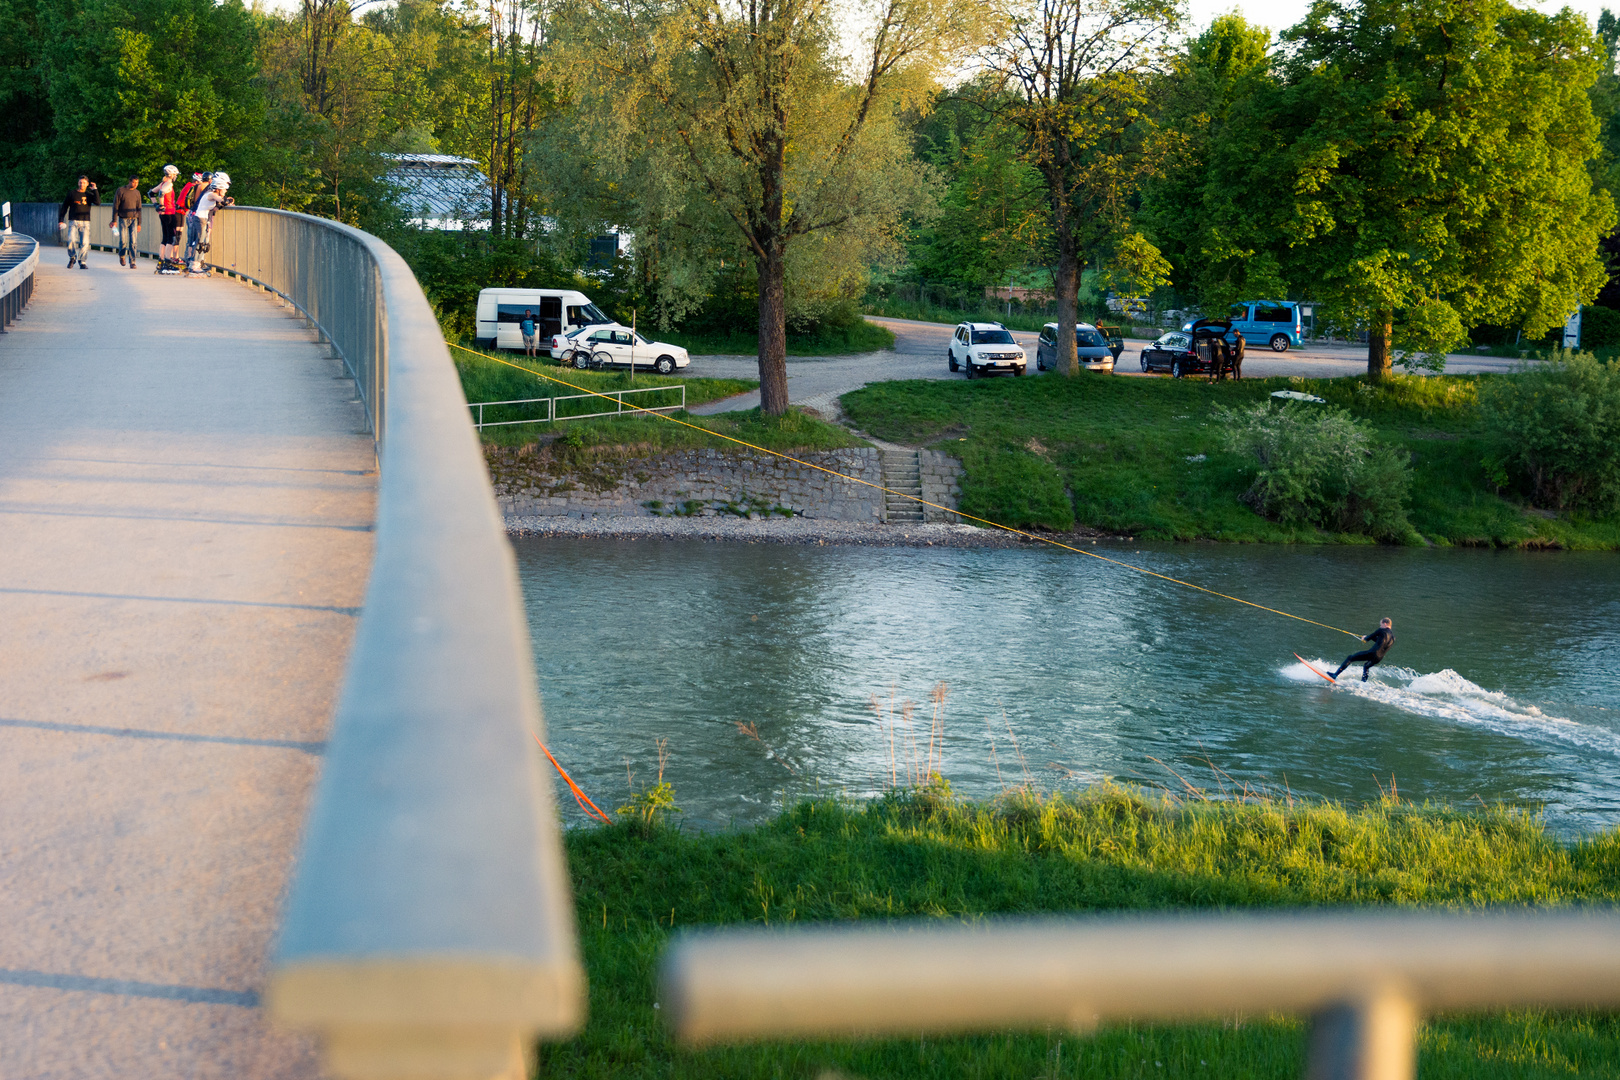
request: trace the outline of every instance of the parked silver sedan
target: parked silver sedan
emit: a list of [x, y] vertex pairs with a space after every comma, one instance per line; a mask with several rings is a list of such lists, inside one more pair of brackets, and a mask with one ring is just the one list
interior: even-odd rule
[[[1101, 371], [1113, 371], [1115, 355], [1106, 336], [1091, 324], [1077, 324], [1075, 332], [1077, 356], [1080, 366], [1088, 370]], [[1036, 366], [1038, 370], [1057, 370], [1056, 349], [1058, 323], [1046, 323], [1038, 338], [1036, 354]]]

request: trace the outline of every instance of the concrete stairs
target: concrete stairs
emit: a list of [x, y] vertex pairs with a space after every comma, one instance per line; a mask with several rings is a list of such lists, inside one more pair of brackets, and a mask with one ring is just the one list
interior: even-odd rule
[[895, 492], [920, 498], [922, 494], [919, 453], [914, 450], [894, 450], [884, 449], [882, 453], [882, 467], [883, 485], [890, 491], [885, 493], [885, 520], [889, 523], [922, 523], [924, 519], [924, 508], [922, 504], [889, 492]]

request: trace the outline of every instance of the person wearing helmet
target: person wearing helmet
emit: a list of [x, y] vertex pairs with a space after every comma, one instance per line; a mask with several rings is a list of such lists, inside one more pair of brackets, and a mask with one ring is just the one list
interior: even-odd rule
[[178, 259], [178, 227], [180, 220], [178, 197], [175, 181], [179, 173], [178, 168], [171, 164], [164, 167], [162, 180], [146, 193], [158, 207], [162, 234], [160, 249], [160, 259], [165, 263]]
[[177, 201], [177, 213], [183, 219], [186, 230], [186, 246], [183, 265], [191, 263], [194, 253], [194, 249], [199, 239], [196, 219], [192, 213], [203, 195], [209, 188], [210, 173], [197, 171], [183, 188]]
[[[211, 174], [208, 188], [200, 198], [188, 219], [188, 268], [191, 273], [201, 274], [207, 272], [202, 256], [208, 251], [213, 216], [220, 209], [233, 205], [235, 201], [227, 196], [231, 178], [224, 171]], [[193, 236], [197, 237], [194, 242], [190, 242]]]

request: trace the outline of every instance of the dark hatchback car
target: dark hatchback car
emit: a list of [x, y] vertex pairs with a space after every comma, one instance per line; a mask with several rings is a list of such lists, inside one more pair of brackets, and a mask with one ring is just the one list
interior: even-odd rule
[[1228, 376], [1241, 379], [1241, 358], [1237, 356], [1230, 323], [1222, 320], [1197, 320], [1186, 329], [1165, 334], [1141, 350], [1140, 363], [1143, 371], [1163, 371], [1175, 378], [1206, 374], [1220, 378]]

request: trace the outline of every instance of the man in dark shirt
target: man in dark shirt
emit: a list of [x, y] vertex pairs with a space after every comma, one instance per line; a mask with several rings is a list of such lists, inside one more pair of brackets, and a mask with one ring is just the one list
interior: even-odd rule
[[1363, 641], [1372, 642], [1373, 648], [1350, 655], [1331, 676], [1335, 679], [1348, 667], [1356, 663], [1363, 663], [1362, 681], [1367, 681], [1369, 669], [1381, 661], [1395, 640], [1392, 628], [1392, 619], [1384, 618], [1377, 629], [1371, 634], [1363, 637]]
[[136, 240], [140, 229], [142, 198], [138, 188], [139, 178], [132, 176], [127, 184], [116, 189], [112, 225], [117, 234], [120, 265], [126, 265], [133, 270], [136, 266], [137, 256]]
[[72, 268], [77, 263], [81, 269], [87, 269], [85, 258], [89, 249], [89, 232], [92, 206], [100, 206], [98, 187], [89, 181], [87, 176], [81, 175], [78, 180], [77, 187], [62, 203], [59, 214], [59, 227], [65, 224], [67, 229], [68, 267]]

